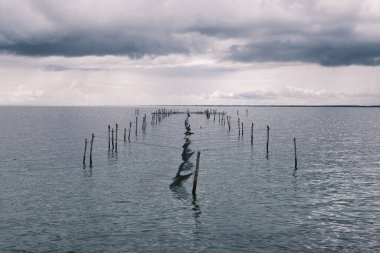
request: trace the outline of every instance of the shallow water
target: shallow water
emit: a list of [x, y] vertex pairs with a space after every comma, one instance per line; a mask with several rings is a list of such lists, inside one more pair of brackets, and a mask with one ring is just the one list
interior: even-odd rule
[[[293, 108], [249, 107], [247, 115], [244, 107], [213, 107], [232, 116], [231, 131], [216, 118], [207, 120], [205, 115], [191, 114], [190, 122], [193, 133], [191, 149], [201, 151], [199, 179], [196, 199], [191, 194], [192, 178], [177, 190], [168, 188], [181, 162], [185, 114], [171, 115], [152, 127], [149, 114], [156, 108], [141, 106], [137, 138], [132, 127], [131, 143], [119, 141], [118, 152], [108, 152], [107, 125], [119, 123], [119, 139], [123, 139], [123, 130], [135, 116], [135, 107], [0, 107], [0, 252], [64, 252], [72, 249], [78, 252], [341, 252], [375, 252], [380, 250], [380, 108]], [[89, 137], [95, 132], [93, 169], [82, 167], [84, 139]], [[297, 137], [298, 170], [294, 175], [293, 137]], [[143, 112], [148, 114], [148, 127], [145, 134], [140, 130]], [[266, 125], [270, 126], [269, 158], [266, 158]], [[244, 135], [238, 137], [237, 117], [244, 123]], [[250, 122], [254, 122], [253, 147], [250, 138]], [[207, 109], [203, 107], [189, 107], [191, 111]], [[177, 107], [182, 112], [187, 107]], [[190, 159], [195, 162], [196, 154]]]

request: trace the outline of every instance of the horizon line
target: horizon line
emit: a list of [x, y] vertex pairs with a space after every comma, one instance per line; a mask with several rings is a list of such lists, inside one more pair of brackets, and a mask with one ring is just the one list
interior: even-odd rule
[[0, 107], [146, 107], [169, 106], [171, 107], [176, 106], [183, 107], [187, 106], [204, 107], [210, 106], [211, 107], [341, 107], [356, 108], [354, 107], [373, 108], [380, 107], [380, 105], [353, 105], [355, 104], [347, 105], [330, 105], [326, 104], [316, 105], [306, 105], [308, 104], [302, 105], [248, 105], [242, 104], [236, 105], [224, 104], [220, 105], [200, 104], [165, 104], [167, 105], [162, 104], [136, 105], [24, 105], [0, 104]]

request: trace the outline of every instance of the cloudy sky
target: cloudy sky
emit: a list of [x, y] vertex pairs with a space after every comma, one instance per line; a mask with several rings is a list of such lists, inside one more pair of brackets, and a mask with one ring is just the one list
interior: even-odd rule
[[136, 105], [159, 104], [314, 104], [358, 104], [363, 105], [380, 104], [380, 0], [347, 0], [341, 1], [319, 0], [183, 1], [124, 1], [118, 0], [96, 1], [69, 1], [63, 0], [47, 1], [0, 0], [0, 104], [31, 105]]

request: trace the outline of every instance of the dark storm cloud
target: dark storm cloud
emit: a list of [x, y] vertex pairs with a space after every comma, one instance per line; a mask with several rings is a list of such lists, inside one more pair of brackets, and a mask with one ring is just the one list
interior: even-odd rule
[[376, 28], [380, 24], [378, 4], [371, 0], [353, 0], [346, 3], [333, 3], [327, 0], [299, 1], [295, 0], [273, 1], [238, 1], [234, 3], [223, 1], [216, 3], [212, 1], [201, 1], [195, 5], [192, 1], [178, 3], [174, 1], [157, 2], [145, 1], [132, 1], [128, 2], [113, 0], [109, 2], [80, 1], [76, 2], [58, 1], [41, 1], [15, 2], [11, 1], [0, 3], [0, 52], [31, 56], [48, 56], [55, 55], [71, 57], [94, 55], [126, 55], [132, 58], [139, 58], [148, 55], [154, 56], [176, 54], [196, 54], [207, 53], [213, 58], [241, 62], [300, 62], [315, 63], [326, 66], [359, 65], [380, 65], [380, 36]]
[[167, 35], [166, 40], [164, 34], [162, 37], [154, 38], [148, 35], [144, 36], [132, 34], [128, 36], [121, 36], [117, 33], [111, 34], [103, 33], [99, 31], [88, 34], [74, 34], [57, 38], [52, 40], [45, 40], [41, 39], [35, 40], [20, 41], [6, 45], [0, 45], [0, 49], [7, 52], [17, 54], [31, 56], [48, 56], [55, 55], [72, 57], [79, 56], [95, 55], [99, 56], [106, 55], [126, 55], [132, 58], [139, 58], [145, 55], [164, 55], [172, 53], [180, 53], [185, 54], [189, 50], [181, 43], [173, 38], [168, 38], [172, 35]]
[[274, 42], [254, 43], [242, 46], [235, 46], [231, 47], [229, 56], [228, 58], [235, 61], [250, 62], [259, 62], [276, 61], [280, 62], [295, 61], [315, 63], [325, 66], [359, 65], [368, 65], [372, 66], [380, 64], [380, 43], [374, 42], [354, 42], [342, 43], [340, 44], [331, 42], [317, 43], [298, 43], [275, 41]]

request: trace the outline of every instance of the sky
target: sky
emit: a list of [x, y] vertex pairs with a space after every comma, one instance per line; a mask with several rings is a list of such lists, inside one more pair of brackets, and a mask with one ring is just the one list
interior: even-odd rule
[[380, 0], [346, 0], [342, 1], [320, 0], [262, 0], [240, 1], [229, 0], [191, 1], [109, 0], [105, 1], [81, 0], [72, 1], [60, 0], [26, 1], [0, 0], [0, 105], [167, 105], [171, 104], [264, 105], [380, 105]]

